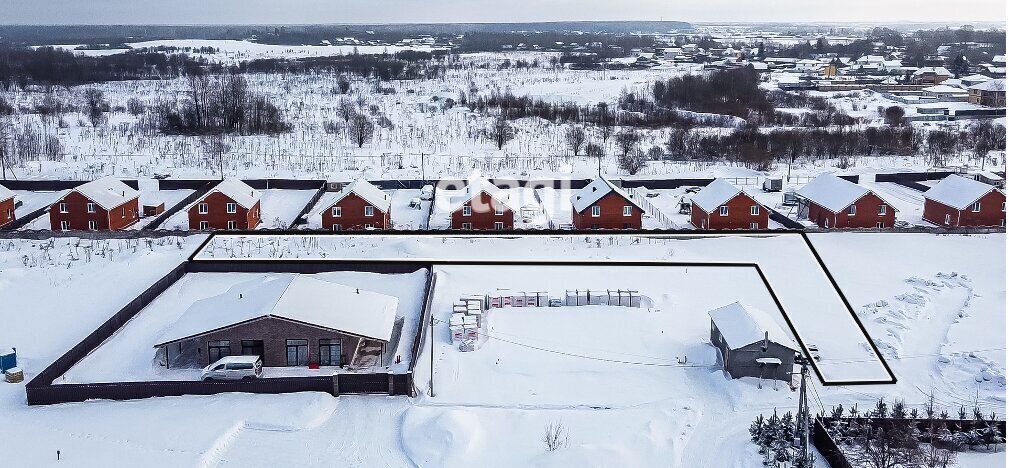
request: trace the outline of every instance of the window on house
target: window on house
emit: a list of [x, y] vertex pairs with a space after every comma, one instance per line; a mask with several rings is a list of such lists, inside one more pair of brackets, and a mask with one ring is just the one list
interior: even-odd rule
[[626, 229], [631, 229], [632, 227], [631, 223], [623, 223], [623, 228]]
[[463, 222], [465, 223], [462, 223], [462, 229], [465, 230], [472, 230], [472, 223], [467, 222]]
[[338, 339], [319, 339], [319, 364], [323, 366], [340, 366], [342, 363], [342, 342]]
[[96, 207], [95, 203], [90, 202], [88, 203], [87, 204], [87, 212], [90, 213], [95, 213], [96, 211]]
[[124, 206], [122, 209], [122, 218], [126, 218], [127, 214], [127, 210]]
[[236, 213], [237, 213], [237, 203], [227, 203], [226, 207], [227, 213], [231, 214]]
[[591, 229], [600, 229], [600, 224], [592, 224], [591, 227]]
[[213, 363], [220, 359], [231, 355], [230, 340], [212, 340], [208, 342], [208, 350], [209, 362]]
[[749, 226], [749, 229], [752, 230], [758, 230], [759, 228], [759, 223], [753, 222], [751, 222]]
[[601, 207], [597, 206], [592, 206], [591, 212], [591, 216], [596, 217], [602, 216], [601, 215]]
[[342, 229], [342, 225], [340, 224], [333, 224], [331, 229], [334, 231], [339, 231]]
[[632, 206], [627, 205], [623, 207], [623, 216], [628, 217], [632, 216]]
[[70, 225], [69, 221], [63, 220], [64, 221], [60, 221], [60, 229], [64, 231], [66, 231], [70, 230]]
[[462, 215], [465, 216], [471, 216], [472, 214], [472, 207], [468, 205], [462, 207]]
[[496, 205], [495, 208], [495, 215], [500, 216], [504, 215], [505, 211], [504, 207], [500, 205]]
[[372, 224], [364, 224], [364, 228], [367, 229], [371, 229], [375, 226]]
[[972, 212], [980, 212], [981, 210], [981, 204], [978, 200], [978, 202], [974, 202], [972, 205]]
[[227, 229], [232, 230], [238, 229], [237, 228], [237, 222], [233, 220], [229, 220], [228, 222], [227, 220]]
[[332, 210], [332, 217], [342, 217], [342, 207], [333, 207]]
[[751, 214], [752, 216], [756, 216], [759, 215], [760, 212], [759, 207], [758, 205], [752, 205], [751, 208]]
[[262, 340], [241, 340], [241, 355], [250, 356], [258, 356], [263, 357], [264, 345]]
[[951, 223], [951, 215], [946, 213], [944, 222], [947, 226], [948, 225]]
[[308, 366], [308, 339], [288, 339], [286, 342], [286, 348], [287, 366]]
[[877, 222], [876, 225], [877, 228], [881, 229], [885, 228], [885, 227], [884, 223], [880, 221], [881, 222]]
[[494, 229], [497, 230], [504, 230], [504, 223], [502, 222], [495, 222], [494, 225]]
[[62, 213], [67, 213], [69, 212], [68, 207], [69, 206], [65, 203], [60, 203], [59, 206], [59, 212]]
[[364, 214], [366, 217], [370, 217], [374, 216], [374, 207], [372, 206], [368, 206], [364, 207]]
[[200, 203], [198, 206], [198, 213], [201, 214], [208, 214], [209, 212], [209, 205], [206, 203]]
[[199, 224], [199, 230], [209, 230], [209, 222], [207, 221], [200, 221]]
[[91, 230], [97, 230], [98, 228], [98, 226], [97, 221], [91, 220], [89, 220], [88, 223], [88, 229]]
[[886, 215], [887, 213], [887, 207], [885, 204], [881, 204], [880, 206], [879, 204], [879, 209], [878, 214], [881, 215]]
[[720, 206], [719, 209], [719, 215], [722, 216], [728, 216], [729, 212], [729, 207], [727, 206]]
[[856, 213], [856, 206], [854, 205], [852, 205], [848, 207], [848, 215], [850, 216], [854, 216]]

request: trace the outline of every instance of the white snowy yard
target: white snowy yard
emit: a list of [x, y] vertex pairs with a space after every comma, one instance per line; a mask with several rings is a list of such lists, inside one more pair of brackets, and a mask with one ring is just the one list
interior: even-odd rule
[[290, 226], [309, 202], [317, 191], [311, 190], [294, 190], [268, 189], [262, 191], [262, 197], [260, 201], [261, 211], [261, 222], [257, 229], [282, 229]]
[[[537, 365], [519, 366], [533, 350], [518, 353], [499, 342], [467, 355], [443, 353], [436, 365], [436, 397], [332, 397], [322, 394], [197, 396], [124, 402], [101, 401], [27, 408], [23, 384], [0, 384], [0, 438], [16, 449], [5, 452], [9, 466], [110, 466], [125, 460], [151, 467], [272, 465], [285, 466], [467, 466], [478, 460], [481, 466], [761, 466], [745, 429], [759, 413], [794, 410], [797, 395], [784, 387], [757, 389], [755, 379], [730, 381], [714, 371], [617, 364], [536, 352]], [[845, 233], [810, 236], [897, 375], [897, 385], [823, 387], [815, 384], [814, 410], [839, 403], [867, 408], [879, 397], [900, 398], [919, 409], [930, 389], [951, 413], [979, 390], [984, 411], [1005, 415], [1005, 236], [1001, 234], [971, 236]], [[16, 346], [28, 378], [79, 340], [114, 311], [192, 252], [203, 237], [182, 239], [182, 250], [172, 243], [136, 249], [111, 241], [113, 257], [67, 263], [72, 251], [60, 239], [49, 253], [53, 261], [41, 262], [40, 241], [0, 241], [0, 292], [7, 298], [0, 314], [0, 346]], [[643, 309], [630, 313], [631, 323], [615, 321], [610, 307], [588, 315], [603, 321], [597, 326], [570, 326], [585, 341], [560, 332], [559, 323], [572, 324], [568, 313], [531, 318], [537, 309], [495, 310], [490, 322], [495, 331], [588, 355], [604, 350], [635, 354], [619, 360], [674, 359], [680, 354], [704, 353], [703, 331], [667, 333], [684, 303], [676, 288], [712, 288], [690, 282], [697, 269], [669, 273], [684, 282], [670, 285], [668, 297], [654, 298], [672, 305], [652, 316]], [[601, 260], [616, 257], [722, 260], [729, 247], [725, 241], [668, 241], [626, 245], [603, 238], [600, 242], [545, 245], [542, 238], [515, 242], [506, 250], [532, 257], [578, 255]], [[476, 240], [452, 239], [430, 243], [402, 240], [350, 238], [336, 251], [345, 256], [431, 257], [450, 245], [457, 256], [471, 256], [486, 248]], [[487, 287], [553, 289], [572, 279], [562, 275], [464, 275], [460, 269], [439, 285], [472, 293]], [[770, 281], [788, 280], [782, 288], [797, 289], [809, 273], [798, 266], [788, 245], [775, 240], [758, 247], [782, 273], [765, 268]], [[568, 429], [569, 446], [547, 453], [541, 441], [545, 425], [560, 422]], [[965, 466], [1003, 466], [1007, 457], [1001, 454], [960, 454]], [[660, 276], [596, 275], [578, 282], [659, 282]], [[542, 326], [526, 330], [518, 313]], [[23, 266], [23, 254], [46, 266]], [[801, 294], [793, 299], [812, 305], [815, 298]], [[821, 354], [827, 362], [826, 342], [820, 341]], [[628, 340], [649, 331], [652, 338]], [[454, 381], [478, 391], [452, 387]], [[732, 278], [744, 286], [747, 278]]]
[[15, 215], [20, 218], [29, 214], [41, 208], [49, 206], [57, 200], [65, 192], [51, 191], [15, 191], [16, 200], [23, 203], [16, 208]]

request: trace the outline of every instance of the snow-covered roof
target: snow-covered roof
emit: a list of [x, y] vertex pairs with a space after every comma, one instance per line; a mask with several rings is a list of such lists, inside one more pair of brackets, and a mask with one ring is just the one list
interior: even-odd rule
[[960, 78], [962, 82], [980, 82], [992, 80], [992, 78], [985, 75], [979, 74], [973, 74], [968, 76]]
[[373, 339], [390, 341], [398, 307], [398, 298], [323, 280], [311, 275], [289, 274], [271, 274], [235, 285], [225, 293], [197, 301], [158, 338], [158, 346], [260, 318], [271, 317], [286, 319]]
[[1, 185], [0, 186], [0, 201], [5, 201], [10, 199], [14, 197], [15, 193], [11, 190]]
[[389, 213], [392, 197], [371, 183], [363, 179], [358, 179], [353, 182], [343, 187], [336, 199], [326, 207], [327, 209], [344, 198], [351, 193], [355, 194], [383, 212]]
[[961, 210], [965, 209], [985, 195], [994, 190], [998, 192], [998, 188], [988, 184], [956, 175], [949, 175], [924, 193], [924, 197], [948, 206]]
[[213, 188], [207, 195], [216, 192], [223, 194], [241, 206], [246, 209], [251, 209], [261, 198], [261, 193], [239, 179], [233, 178], [223, 180]]
[[110, 210], [138, 197], [139, 193], [118, 179], [107, 177], [76, 186], [73, 190], [83, 195], [106, 210]]
[[795, 349], [799, 348], [791, 335], [785, 332], [770, 316], [759, 310], [749, 307], [738, 302], [709, 311], [709, 316], [721, 334], [727, 345], [731, 349], [736, 349], [764, 340], [766, 331], [769, 340], [778, 344]]
[[1006, 63], [1006, 59], [1004, 54], [1002, 55], [995, 55], [992, 60], [993, 63]]
[[598, 177], [587, 185], [574, 193], [571, 197], [571, 204], [575, 211], [580, 213], [598, 201], [612, 191], [644, 211], [643, 207], [626, 192], [609, 181], [602, 177]]
[[1005, 92], [1005, 79], [993, 79], [988, 81], [982, 82], [969, 87], [970, 90], [987, 91], [1000, 91]]
[[798, 190], [797, 194], [835, 213], [841, 212], [871, 191], [866, 188], [831, 174], [822, 174], [814, 179]]
[[941, 84], [928, 87], [922, 89], [923, 92], [927, 92], [939, 94], [950, 94], [948, 93], [966, 94], [967, 90], [955, 86], [951, 86], [946, 84]]
[[467, 184], [462, 194], [451, 198], [449, 211], [453, 212], [459, 209], [465, 204], [475, 198], [481, 193], [486, 193], [498, 202], [503, 204], [509, 209], [514, 212], [518, 212], [520, 207], [515, 206], [507, 192], [501, 189], [482, 176], [474, 176], [468, 179]]
[[931, 73], [942, 76], [950, 76], [953, 74], [943, 67], [922, 67], [917, 70], [912, 75], [917, 76], [928, 73]]
[[733, 198], [740, 193], [744, 193], [742, 189], [723, 179], [716, 179], [694, 195], [691, 201], [707, 213], [713, 213], [717, 208]]

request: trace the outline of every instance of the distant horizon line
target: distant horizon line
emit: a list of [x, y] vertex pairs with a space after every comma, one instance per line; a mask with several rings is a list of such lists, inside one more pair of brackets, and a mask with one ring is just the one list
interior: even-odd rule
[[60, 27], [87, 26], [165, 26], [169, 27], [212, 26], [368, 26], [469, 25], [547, 24], [580, 23], [590, 24], [597, 23], [686, 23], [692, 25], [780, 25], [784, 24], [803, 25], [844, 25], [848, 26], [869, 25], [895, 25], [918, 24], [951, 25], [995, 24], [1006, 25], [1005, 20], [951, 20], [947, 21], [925, 20], [871, 21], [830, 21], [808, 20], [744, 21], [704, 21], [653, 19], [631, 20], [600, 20], [559, 20], [537, 21], [461, 21], [427, 22], [340, 22], [300, 23], [296, 22], [256, 23], [146, 23], [142, 22], [132, 23], [0, 23], [0, 27], [9, 26]]

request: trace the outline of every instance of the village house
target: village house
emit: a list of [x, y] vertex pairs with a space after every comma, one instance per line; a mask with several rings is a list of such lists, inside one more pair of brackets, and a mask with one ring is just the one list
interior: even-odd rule
[[711, 322], [710, 342], [718, 351], [720, 360], [724, 370], [733, 378], [750, 377], [791, 381], [793, 369], [798, 347], [791, 335], [787, 333], [770, 317], [760, 311], [737, 302], [709, 311]]
[[15, 220], [15, 207], [16, 209], [15, 193], [11, 190], [1, 185], [0, 186], [0, 227], [1, 227]]
[[1005, 193], [994, 186], [956, 175], [950, 175], [924, 193], [925, 202], [922, 216], [924, 220], [939, 226], [950, 227], [1005, 227]]
[[260, 207], [261, 193], [240, 180], [232, 178], [223, 180], [212, 189], [204, 196], [188, 208], [188, 216], [190, 229], [203, 230], [215, 229], [244, 230], [256, 228], [260, 222]]
[[968, 88], [969, 95], [968, 102], [989, 107], [1006, 107], [1006, 100], [1005, 79], [994, 79], [973, 85]]
[[193, 304], [163, 333], [154, 347], [162, 349], [161, 355], [168, 368], [204, 367], [223, 357], [235, 355], [259, 355], [265, 367], [304, 366], [382, 365], [387, 345], [392, 338], [396, 322], [398, 298], [323, 280], [312, 275], [274, 274], [237, 284], [222, 294], [199, 300]]
[[475, 177], [469, 181], [461, 196], [455, 197], [450, 203], [451, 228], [459, 230], [513, 230], [516, 212], [506, 192], [482, 177]]
[[641, 229], [644, 210], [642, 206], [623, 190], [604, 178], [599, 177], [572, 195], [571, 199], [573, 228], [578, 230], [589, 229]]
[[992, 78], [981, 74], [973, 74], [959, 79], [962, 85], [968, 88], [975, 85], [988, 81], [992, 80]]
[[822, 228], [889, 228], [894, 226], [896, 213], [896, 209], [872, 191], [852, 182], [830, 174], [823, 174], [811, 181], [796, 192], [799, 198], [799, 217], [807, 219]]
[[690, 223], [696, 228], [713, 230], [736, 229], [747, 229], [751, 230], [768, 229], [768, 209], [738, 187], [723, 179], [716, 179], [693, 196], [691, 203]]
[[[968, 90], [947, 84], [941, 84], [924, 88], [921, 90], [922, 96], [935, 98], [941, 101], [968, 101]], [[953, 80], [946, 80], [948, 82]]]
[[79, 186], [67, 192], [49, 207], [51, 229], [63, 231], [70, 230], [118, 230], [123, 229], [139, 221], [140, 217], [138, 192], [118, 179], [110, 178], [102, 178]]
[[334, 199], [325, 199], [322, 205], [321, 215], [323, 229], [335, 231], [344, 230], [351, 230], [374, 229], [382, 230], [391, 228], [391, 209], [392, 197], [366, 180], [360, 179], [344, 186]]
[[945, 67], [921, 67], [913, 73], [911, 78], [914, 83], [919, 84], [937, 85], [950, 78], [953, 75]]

